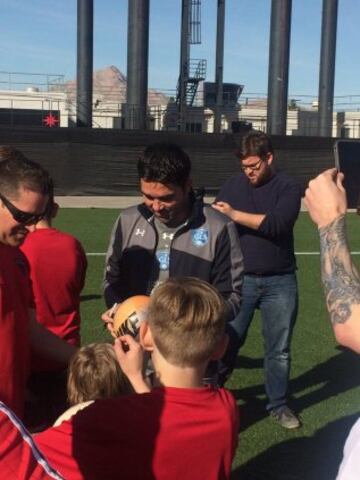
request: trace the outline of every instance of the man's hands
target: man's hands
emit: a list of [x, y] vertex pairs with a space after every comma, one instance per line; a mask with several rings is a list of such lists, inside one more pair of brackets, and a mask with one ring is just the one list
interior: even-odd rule
[[123, 372], [130, 382], [136, 393], [143, 393], [150, 392], [149, 386], [146, 382], [143, 375], [144, 365], [144, 354], [143, 349], [139, 342], [134, 339], [131, 335], [126, 335], [118, 337], [116, 335], [113, 327], [115, 314], [120, 305], [121, 304], [114, 304], [113, 307], [102, 314], [101, 318], [104, 323], [104, 325], [115, 339], [114, 348], [117, 359]]
[[114, 322], [114, 317], [116, 312], [120, 305], [121, 304], [115, 303], [112, 308], [111, 308], [106, 311], [101, 315], [101, 319], [104, 323], [104, 327], [107, 328], [111, 335], [115, 338], [117, 338], [116, 337], [113, 326]]
[[265, 218], [265, 214], [255, 214], [233, 209], [230, 204], [226, 202], [222, 201], [212, 203], [212, 208], [224, 214], [230, 218], [234, 222], [244, 226], [252, 229], [257, 230]]
[[114, 343], [114, 347], [117, 358], [122, 370], [126, 376], [130, 379], [132, 377], [137, 377], [138, 375], [142, 375], [143, 365], [143, 349], [139, 343], [130, 335], [125, 335], [117, 338]]
[[214, 209], [224, 214], [230, 218], [231, 220], [236, 221], [234, 217], [235, 217], [235, 210], [231, 207], [229, 203], [221, 201], [220, 201], [213, 203], [212, 206]]
[[115, 339], [114, 347], [117, 359], [123, 372], [129, 380], [133, 387], [136, 393], [145, 393], [151, 391], [143, 376], [144, 360], [143, 347], [130, 335], [125, 335]]
[[340, 216], [346, 214], [347, 206], [346, 193], [342, 183], [345, 175], [333, 168], [323, 172], [314, 179], [310, 181], [307, 189], [305, 193], [305, 204], [307, 207], [311, 218], [317, 225], [319, 229], [331, 223]]

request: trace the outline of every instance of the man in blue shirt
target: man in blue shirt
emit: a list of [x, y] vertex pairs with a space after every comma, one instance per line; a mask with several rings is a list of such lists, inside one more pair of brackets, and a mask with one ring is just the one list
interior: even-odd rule
[[245, 341], [248, 329], [256, 308], [261, 312], [265, 345], [265, 387], [269, 402], [267, 408], [271, 415], [285, 428], [297, 428], [301, 425], [298, 417], [287, 405], [288, 384], [290, 365], [290, 343], [298, 307], [298, 298], [294, 249], [293, 228], [300, 209], [301, 191], [300, 187], [294, 180], [282, 173], [276, 172], [273, 167], [273, 150], [269, 137], [263, 133], [252, 131], [243, 137], [238, 154], [240, 159], [242, 172], [229, 179], [222, 188], [213, 206], [217, 210], [225, 214], [236, 223], [244, 258], [244, 279], [241, 311], [229, 325], [230, 342], [228, 350], [223, 360], [224, 374], [224, 381], [234, 368], [238, 351]]

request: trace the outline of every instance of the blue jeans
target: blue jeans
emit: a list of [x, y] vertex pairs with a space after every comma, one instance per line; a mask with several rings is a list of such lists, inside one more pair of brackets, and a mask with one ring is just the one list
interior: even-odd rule
[[228, 324], [229, 344], [227, 351], [221, 362], [220, 370], [223, 377], [229, 376], [234, 368], [240, 347], [244, 344], [251, 321], [254, 315], [255, 309], [260, 309], [262, 321], [262, 333], [264, 338], [265, 348], [264, 368], [265, 372], [265, 388], [268, 398], [267, 410], [271, 410], [286, 404], [290, 366], [290, 345], [293, 328], [295, 323], [298, 309], [298, 295], [296, 273], [266, 276], [245, 275], [242, 291], [243, 296], [241, 309], [238, 315]]

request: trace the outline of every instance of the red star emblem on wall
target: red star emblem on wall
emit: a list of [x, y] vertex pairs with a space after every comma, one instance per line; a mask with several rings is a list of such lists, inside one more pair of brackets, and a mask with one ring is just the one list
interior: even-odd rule
[[58, 122], [59, 122], [58, 118], [51, 113], [44, 117], [43, 121], [46, 127], [55, 127]]

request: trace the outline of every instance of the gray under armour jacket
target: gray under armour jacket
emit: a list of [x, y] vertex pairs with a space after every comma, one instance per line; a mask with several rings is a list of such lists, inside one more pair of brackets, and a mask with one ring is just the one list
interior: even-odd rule
[[[169, 277], [191, 276], [206, 280], [217, 289], [226, 301], [229, 307], [229, 319], [233, 318], [240, 308], [243, 271], [243, 258], [235, 224], [225, 216], [204, 203], [200, 197], [194, 201], [191, 217], [185, 226], [177, 231], [171, 243], [169, 265]], [[141, 294], [149, 295], [158, 278], [159, 272], [159, 263], [155, 255], [157, 243], [157, 232], [153, 224], [153, 214], [142, 204], [123, 210], [114, 225], [107, 253], [104, 281], [104, 295], [106, 304], [109, 308], [116, 302], [120, 302], [131, 296]]]

